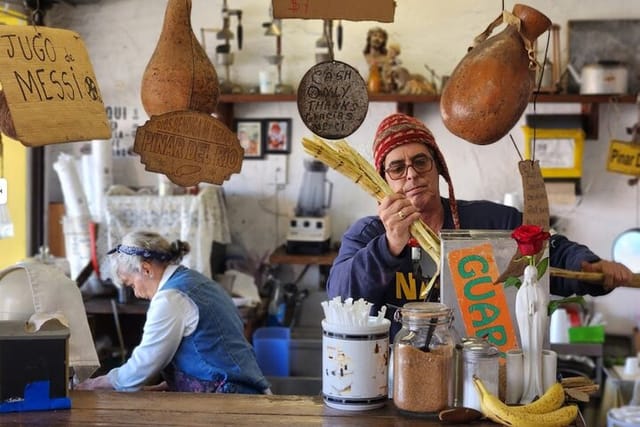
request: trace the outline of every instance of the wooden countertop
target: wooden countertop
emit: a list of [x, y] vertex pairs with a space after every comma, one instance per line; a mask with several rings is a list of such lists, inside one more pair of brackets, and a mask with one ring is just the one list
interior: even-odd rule
[[[391, 401], [382, 408], [365, 411], [343, 411], [327, 407], [320, 396], [294, 396], [214, 394], [156, 392], [71, 391], [72, 408], [68, 410], [0, 414], [0, 426], [18, 425], [111, 426], [200, 426], [223, 425], [272, 425], [291, 426], [312, 425], [362, 427], [404, 426], [442, 426], [438, 419], [412, 418], [399, 414]], [[471, 424], [477, 427], [497, 426], [488, 421]]]
[[[341, 426], [364, 426], [371, 427], [400, 425], [405, 426], [440, 426], [439, 421], [404, 417], [398, 413], [391, 402], [379, 409], [366, 411], [342, 411], [327, 407], [321, 397], [299, 396], [283, 396], [152, 392], [141, 392], [71, 391], [72, 408], [68, 410], [0, 414], [0, 425], [47, 425], [84, 426], [92, 425], [113, 426], [200, 426], [223, 425], [272, 425], [291, 426], [312, 425]], [[475, 426], [496, 425], [492, 423], [476, 423]]]

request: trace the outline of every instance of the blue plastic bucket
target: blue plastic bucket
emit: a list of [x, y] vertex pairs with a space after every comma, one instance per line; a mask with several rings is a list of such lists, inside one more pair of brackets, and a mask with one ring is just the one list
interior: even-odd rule
[[287, 327], [267, 326], [256, 329], [253, 335], [253, 345], [258, 364], [265, 376], [289, 376], [290, 372], [289, 352], [290, 338], [290, 329]]

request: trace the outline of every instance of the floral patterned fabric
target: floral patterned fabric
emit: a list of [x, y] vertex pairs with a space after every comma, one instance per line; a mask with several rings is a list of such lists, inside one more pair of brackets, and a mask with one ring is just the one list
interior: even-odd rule
[[196, 378], [178, 370], [174, 370], [173, 366], [169, 365], [163, 372], [163, 376], [169, 387], [169, 391], [186, 392], [215, 393], [231, 393], [254, 394], [262, 394], [262, 392], [250, 386], [231, 382], [221, 376], [217, 379], [212, 381], [207, 381]]
[[[190, 243], [191, 252], [183, 258], [182, 264], [198, 271], [211, 278], [210, 258], [212, 241], [225, 244], [230, 242], [229, 224], [221, 186], [203, 186], [197, 195], [160, 196], [154, 195], [128, 195], [106, 196], [105, 224], [101, 227], [98, 246], [98, 252], [102, 261], [108, 250], [120, 243], [122, 237], [130, 231], [146, 229], [158, 232], [171, 241], [178, 239]], [[101, 271], [103, 278], [111, 275], [108, 264], [101, 261]]]

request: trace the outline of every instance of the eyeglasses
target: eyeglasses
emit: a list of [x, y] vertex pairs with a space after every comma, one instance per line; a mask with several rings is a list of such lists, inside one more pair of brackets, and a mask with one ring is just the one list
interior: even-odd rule
[[432, 158], [424, 154], [419, 154], [412, 158], [410, 163], [406, 164], [402, 161], [394, 161], [390, 163], [391, 164], [382, 170], [393, 180], [397, 180], [405, 177], [409, 167], [412, 167], [417, 174], [423, 174], [432, 170], [434, 162]]

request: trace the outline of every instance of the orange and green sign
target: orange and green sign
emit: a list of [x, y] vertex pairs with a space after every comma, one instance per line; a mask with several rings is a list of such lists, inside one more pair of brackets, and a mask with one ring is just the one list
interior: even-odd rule
[[448, 255], [448, 260], [452, 283], [456, 294], [460, 312], [467, 336], [487, 337], [488, 341], [499, 348], [502, 362], [505, 352], [518, 346], [516, 334], [503, 286], [493, 284], [499, 276], [499, 272], [491, 244], [487, 244], [451, 251]]

